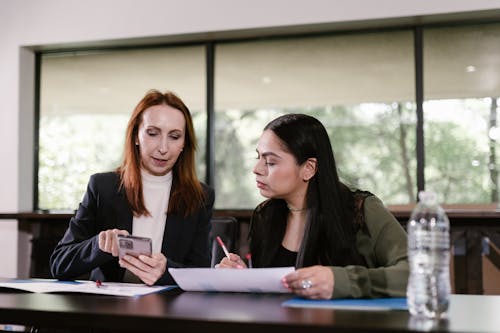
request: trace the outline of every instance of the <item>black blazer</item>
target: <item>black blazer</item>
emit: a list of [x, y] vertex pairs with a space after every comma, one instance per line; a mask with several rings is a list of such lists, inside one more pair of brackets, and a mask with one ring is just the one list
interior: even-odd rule
[[[74, 217], [71, 218], [68, 229], [53, 251], [50, 260], [51, 273], [57, 279], [75, 279], [90, 272], [90, 279], [105, 281], [123, 281], [125, 270], [118, 265], [118, 258], [100, 250], [98, 243], [98, 235], [101, 231], [111, 229], [123, 229], [132, 232], [132, 225], [133, 215], [124, 190], [119, 190], [120, 177], [118, 173], [114, 172], [92, 174], [85, 194]], [[194, 214], [186, 218], [171, 214], [167, 216], [161, 251], [167, 259], [167, 267], [210, 267], [209, 234], [211, 226], [210, 222], [214, 200], [214, 190], [202, 183], [203, 190], [206, 196], [206, 200], [203, 206]], [[167, 269], [165, 273], [155, 284], [175, 284]]]

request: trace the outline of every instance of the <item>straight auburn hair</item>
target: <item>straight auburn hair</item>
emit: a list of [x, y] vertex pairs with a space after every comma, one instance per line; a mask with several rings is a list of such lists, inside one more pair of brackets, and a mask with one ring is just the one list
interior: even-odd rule
[[172, 186], [167, 213], [177, 214], [186, 217], [193, 213], [204, 204], [205, 196], [202, 187], [196, 175], [195, 164], [195, 152], [197, 145], [193, 124], [189, 109], [179, 97], [170, 91], [163, 93], [157, 90], [150, 90], [136, 106], [127, 125], [123, 161], [117, 171], [120, 175], [120, 187], [124, 189], [134, 216], [151, 216], [144, 203], [141, 173], [141, 161], [139, 148], [136, 144], [139, 126], [142, 124], [144, 111], [154, 105], [167, 105], [180, 111], [185, 116], [185, 142], [184, 147], [172, 169], [173, 175]]

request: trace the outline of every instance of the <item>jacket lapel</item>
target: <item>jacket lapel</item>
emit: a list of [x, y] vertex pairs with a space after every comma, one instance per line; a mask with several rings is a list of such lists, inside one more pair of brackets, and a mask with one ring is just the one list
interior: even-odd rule
[[114, 206], [116, 219], [115, 224], [117, 229], [122, 229], [127, 230], [132, 235], [132, 227], [133, 215], [129, 204], [126, 198], [124, 189], [117, 191], [115, 200], [114, 201], [115, 205]]
[[171, 214], [167, 216], [166, 223], [163, 236], [162, 247], [163, 253], [176, 253], [175, 245], [178, 240], [181, 229], [181, 225], [180, 224], [181, 220], [178, 215]]

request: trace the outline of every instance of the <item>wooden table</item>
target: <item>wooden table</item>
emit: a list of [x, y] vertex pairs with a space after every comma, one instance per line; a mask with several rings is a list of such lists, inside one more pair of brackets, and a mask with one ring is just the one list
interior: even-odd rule
[[406, 311], [364, 311], [298, 308], [289, 308], [281, 306], [282, 302], [290, 298], [291, 295], [260, 294], [183, 292], [178, 289], [134, 298], [71, 293], [63, 294], [40, 294], [12, 291], [2, 289], [0, 293], [0, 322], [12, 324], [31, 325], [44, 328], [75, 329], [88, 328], [103, 329], [109, 332], [208, 332], [229, 333], [328, 332], [419, 332], [423, 331], [448, 332], [500, 332], [500, 296], [466, 295], [452, 295], [449, 320], [438, 322], [414, 320]]

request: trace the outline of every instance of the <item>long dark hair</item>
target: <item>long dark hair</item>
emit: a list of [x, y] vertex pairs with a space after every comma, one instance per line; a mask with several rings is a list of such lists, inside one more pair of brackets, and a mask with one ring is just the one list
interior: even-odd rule
[[[317, 264], [343, 266], [353, 264], [362, 264], [362, 260], [356, 248], [355, 236], [359, 226], [355, 222], [355, 209], [353, 192], [339, 180], [337, 169], [331, 144], [326, 130], [320, 121], [311, 116], [300, 114], [287, 114], [273, 120], [263, 129], [272, 131], [281, 141], [285, 149], [295, 157], [297, 164], [301, 165], [310, 158], [317, 158], [317, 170], [315, 176], [310, 179], [306, 195], [306, 204], [308, 208], [306, 225], [303, 240], [297, 256], [296, 267], [305, 267]], [[286, 228], [288, 210], [284, 199], [269, 199], [259, 205], [254, 211], [249, 235], [252, 254], [256, 266], [264, 267], [269, 266], [271, 261], [282, 242]]]
[[202, 187], [196, 175], [195, 166], [196, 139], [190, 111], [181, 99], [173, 93], [168, 91], [163, 93], [157, 90], [149, 90], [135, 108], [127, 125], [124, 156], [121, 166], [117, 170], [121, 179], [121, 185], [125, 190], [128, 201], [135, 216], [150, 215], [144, 203], [140, 170], [140, 155], [138, 147], [135, 143], [137, 139], [138, 129], [141, 123], [144, 111], [153, 105], [168, 105], [182, 112], [186, 123], [185, 145], [173, 168], [173, 180], [168, 209], [168, 213], [174, 213], [183, 216], [189, 215], [202, 206], [204, 198]]

